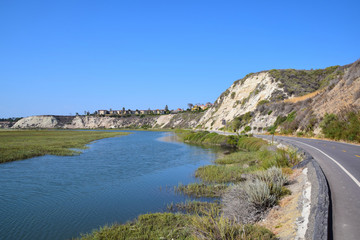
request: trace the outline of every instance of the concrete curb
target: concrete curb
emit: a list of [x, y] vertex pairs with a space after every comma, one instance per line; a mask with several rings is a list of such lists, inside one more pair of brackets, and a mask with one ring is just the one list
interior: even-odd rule
[[331, 238], [331, 233], [332, 229], [331, 222], [331, 202], [329, 186], [325, 176], [320, 166], [309, 153], [300, 147], [294, 145], [283, 140], [277, 139], [276, 138], [276, 142], [281, 143], [285, 145], [291, 146], [292, 148], [297, 149], [298, 153], [303, 155], [304, 157], [303, 161], [293, 167], [298, 168], [308, 167], [308, 178], [311, 183], [312, 188], [311, 193], [311, 207], [308, 227], [305, 236], [306, 239], [321, 240], [326, 240]]

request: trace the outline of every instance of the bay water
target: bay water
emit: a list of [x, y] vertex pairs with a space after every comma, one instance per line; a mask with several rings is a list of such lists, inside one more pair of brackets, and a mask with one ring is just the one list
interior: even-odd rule
[[140, 214], [165, 211], [168, 204], [187, 201], [188, 197], [173, 193], [173, 187], [180, 183], [185, 184], [197, 181], [194, 176], [195, 170], [200, 166], [210, 164], [216, 157], [216, 152], [212, 149], [208, 149], [171, 140], [172, 133], [137, 131], [133, 131], [130, 135], [126, 136], [103, 139], [90, 144], [88, 149], [78, 156], [54, 156], [50, 155], [13, 162], [0, 164], [0, 239], [8, 240], [17, 239], [70, 239], [91, 231], [107, 224], [124, 223], [134, 219]]

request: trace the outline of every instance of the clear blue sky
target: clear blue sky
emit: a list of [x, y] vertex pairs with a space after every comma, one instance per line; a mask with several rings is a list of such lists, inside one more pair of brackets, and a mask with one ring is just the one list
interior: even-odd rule
[[186, 107], [187, 103], [201, 103], [212, 102], [236, 80], [251, 72], [279, 68], [312, 69], [351, 63], [360, 58], [360, 1], [264, 1], [158, 0], [140, 1], [136, 0], [122, 1], [61, 0], [57, 1], [23, 1], [1, 0], [0, 8], [0, 117], [8, 117], [53, 114], [65, 115], [110, 108], [115, 109], [127, 108], [136, 109], [163, 108], [167, 104], [169, 108]]

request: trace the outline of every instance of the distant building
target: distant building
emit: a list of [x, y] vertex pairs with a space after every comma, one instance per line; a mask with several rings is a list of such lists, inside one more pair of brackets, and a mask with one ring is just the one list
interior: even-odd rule
[[107, 110], [98, 110], [98, 114], [100, 115], [104, 115], [109, 114], [109, 111]]
[[[129, 109], [127, 110], [98, 110], [97, 113], [99, 115], [140, 115], [151, 114], [155, 114], [159, 115], [166, 114], [166, 112], [164, 109], [148, 110], [133, 110]], [[183, 110], [179, 108], [178, 111], [183, 111]]]

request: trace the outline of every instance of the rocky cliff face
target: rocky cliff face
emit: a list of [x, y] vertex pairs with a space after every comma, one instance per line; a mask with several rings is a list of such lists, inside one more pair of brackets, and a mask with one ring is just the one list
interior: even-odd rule
[[33, 116], [25, 118], [24, 118], [15, 123], [12, 127], [13, 128], [54, 128], [58, 126], [58, 122], [56, 118], [53, 116]]
[[262, 132], [279, 120], [289, 118], [289, 120], [284, 126], [292, 131], [306, 131], [308, 127], [317, 134], [319, 131], [319, 124], [325, 113], [338, 113], [342, 111], [358, 111], [360, 108], [360, 60], [352, 64], [344, 66], [335, 66], [324, 69], [312, 70], [296, 70], [292, 69], [280, 70], [271, 70], [248, 75], [242, 79], [234, 82], [232, 86], [223, 93], [216, 101], [213, 107], [207, 111], [205, 115], [200, 120], [199, 124], [203, 129], [217, 130], [225, 128], [240, 131], [249, 125], [254, 133]]
[[160, 115], [139, 117], [141, 116], [121, 117], [111, 117], [89, 116], [31, 116], [20, 120], [11, 128], [54, 128], [77, 129], [114, 128], [195, 128], [203, 113], [180, 113], [178, 114]]
[[325, 113], [340, 113], [344, 111], [360, 111], [360, 60], [352, 64], [344, 66], [335, 66], [324, 69], [310, 70], [298, 70], [290, 69], [265, 71], [253, 74], [249, 74], [242, 79], [235, 81], [215, 102], [213, 106], [204, 113], [193, 113], [189, 112], [165, 115], [141, 117], [137, 116], [116, 118], [112, 117], [84, 116], [35, 116], [22, 119], [15, 124], [12, 128], [122, 128], [129, 127], [136, 128], [140, 127], [163, 128], [198, 128], [210, 130], [220, 130], [224, 128], [234, 131], [243, 131], [248, 125], [253, 133], [262, 132], [275, 123], [284, 122], [282, 127], [291, 131], [310, 131], [319, 132], [319, 124]]
[[237, 81], [218, 98], [214, 104], [201, 119], [199, 124], [204, 128], [217, 130], [229, 124], [234, 118], [256, 110], [258, 104], [269, 100], [276, 95], [287, 95], [282, 87], [274, 79], [268, 72], [260, 72], [249, 76]]

